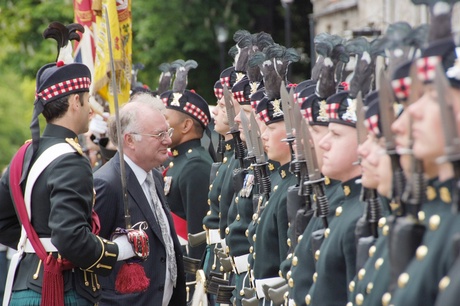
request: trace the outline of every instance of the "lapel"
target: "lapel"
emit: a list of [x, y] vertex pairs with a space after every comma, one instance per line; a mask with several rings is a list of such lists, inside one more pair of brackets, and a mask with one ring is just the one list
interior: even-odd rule
[[[153, 233], [156, 235], [163, 245], [165, 245], [162, 237], [161, 230], [148, 201], [141, 186], [134, 173], [126, 162], [125, 163], [127, 188], [129, 197], [129, 204], [130, 210], [137, 207], [144, 217]], [[115, 166], [116, 171], [120, 174], [120, 165], [118, 151], [115, 156], [110, 160], [114, 160]]]

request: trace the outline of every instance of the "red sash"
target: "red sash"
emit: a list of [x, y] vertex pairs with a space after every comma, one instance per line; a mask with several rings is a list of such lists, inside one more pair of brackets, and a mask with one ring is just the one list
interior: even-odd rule
[[187, 221], [176, 214], [172, 212], [171, 213], [176, 231], [177, 235], [186, 240], [187, 242], [188, 240], [188, 236]]

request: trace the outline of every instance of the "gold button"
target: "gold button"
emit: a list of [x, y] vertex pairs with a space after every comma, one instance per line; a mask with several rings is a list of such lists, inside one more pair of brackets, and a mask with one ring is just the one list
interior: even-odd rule
[[419, 211], [418, 213], [418, 217], [419, 221], [423, 222], [425, 219], [425, 212], [423, 211]]
[[244, 290], [240, 290], [239, 294], [241, 295], [239, 296], [244, 296], [245, 294]]
[[337, 208], [335, 212], [335, 215], [338, 217], [342, 214], [343, 210], [342, 206], [341, 206], [337, 207]]
[[427, 200], [430, 201], [434, 200], [436, 196], [436, 191], [434, 187], [432, 186], [427, 186], [426, 188], [426, 192]]
[[305, 298], [305, 301], [306, 305], [310, 305], [311, 301], [311, 297], [308, 293]]
[[303, 239], [303, 235], [299, 235], [298, 240], [297, 238], [297, 243], [298, 243]]
[[370, 247], [369, 250], [369, 257], [373, 257], [375, 253], [376, 249], [376, 246], [374, 245]]
[[429, 224], [430, 230], [434, 231], [438, 229], [439, 225], [440, 225], [441, 219], [439, 215], [434, 215], [430, 217]]
[[246, 229], [245, 234], [246, 237], [248, 237], [249, 233], [249, 231], [250, 230]]
[[404, 288], [408, 282], [410, 278], [409, 274], [407, 273], [402, 273], [398, 278], [398, 287], [400, 288]]
[[294, 286], [294, 279], [292, 278], [290, 278], [288, 282], [290, 288], [293, 288]]
[[253, 246], [252, 246], [249, 248], [249, 251], [252, 255], [253, 251]]
[[373, 288], [373, 283], [372, 282], [368, 283], [368, 284], [366, 288], [366, 293], [369, 294], [370, 294]]
[[186, 152], [191, 153], [192, 151], [192, 149], [190, 149]]
[[315, 284], [318, 276], [317, 272], [316, 271], [313, 275], [312, 279]]
[[255, 221], [257, 220], [258, 216], [257, 212], [256, 214], [255, 212], [252, 217], [252, 220]]
[[387, 225], [385, 225], [382, 230], [382, 234], [385, 236], [387, 236], [389, 233], [389, 226]]
[[172, 168], [174, 165], [174, 163], [172, 162], [169, 163], [169, 168]]
[[441, 187], [439, 191], [441, 200], [445, 203], [449, 204], [453, 201], [452, 200], [449, 189], [445, 187]]
[[223, 266], [220, 266], [219, 270], [222, 272], [224, 271]]
[[382, 306], [388, 306], [391, 300], [391, 294], [387, 292], [388, 293], [385, 293], [382, 297]]
[[209, 186], [209, 190], [211, 190], [213, 185], [214, 184], [210, 184]]
[[428, 247], [424, 245], [422, 245], [418, 247], [416, 251], [416, 259], [420, 261], [424, 259], [428, 252]]
[[358, 294], [357, 295], [355, 299], [356, 305], [360, 306], [361, 305], [362, 305], [364, 300], [364, 296], [360, 293]]
[[229, 227], [226, 227], [225, 232], [227, 235], [228, 235], [230, 231]]
[[254, 252], [252, 256], [253, 258], [254, 260], [256, 258], [256, 254]]
[[290, 271], [288, 271], [286, 275], [286, 279], [289, 280], [291, 277], [292, 272]]
[[212, 212], [211, 211], [210, 209], [207, 213], [207, 216], [210, 216]]
[[315, 260], [318, 261], [320, 256], [320, 250], [317, 250], [315, 253]]
[[289, 253], [287, 256], [287, 259], [291, 259], [293, 257], [293, 253]]
[[287, 244], [290, 248], [291, 246], [291, 240], [289, 237], [287, 240]]
[[208, 205], [211, 205], [211, 200], [209, 198], [207, 201]]
[[381, 229], [386, 223], [386, 219], [387, 218], [384, 217], [380, 218], [378, 222], [378, 225]]
[[260, 216], [257, 220], [257, 224], [259, 224], [261, 220]]
[[228, 159], [229, 158], [225, 157], [223, 159], [223, 163], [226, 163]]
[[363, 268], [359, 270], [358, 275], [358, 279], [361, 280], [363, 279], [366, 273], [366, 270]]
[[297, 266], [298, 262], [298, 257], [296, 256], [294, 256], [292, 260], [292, 264], [293, 266]]
[[240, 217], [241, 218], [239, 214], [237, 214], [236, 219], [238, 221], [240, 221]]
[[350, 292], [354, 292], [355, 286], [355, 282], [353, 281], [352, 280], [349, 284], [348, 288]]
[[221, 195], [218, 196], [218, 200], [220, 203], [221, 199]]
[[450, 278], [447, 276], [446, 276], [442, 278], [439, 283], [439, 290], [442, 291], [443, 291], [449, 286], [450, 282]]
[[330, 234], [331, 231], [330, 228], [327, 228], [324, 233], [325, 238], [327, 238]]
[[383, 263], [384, 263], [384, 259], [382, 258], [378, 258], [375, 263], [375, 269], [378, 270], [379, 270]]
[[237, 197], [235, 197], [235, 203], [238, 204], [239, 200], [239, 198]]
[[345, 305], [348, 306], [353, 306], [353, 303], [351, 302], [349, 302]]
[[275, 187], [274, 185], [273, 191], [276, 191], [278, 189], [278, 185], [276, 185]]
[[252, 238], [255, 243], [256, 240], [256, 234], [254, 234]]

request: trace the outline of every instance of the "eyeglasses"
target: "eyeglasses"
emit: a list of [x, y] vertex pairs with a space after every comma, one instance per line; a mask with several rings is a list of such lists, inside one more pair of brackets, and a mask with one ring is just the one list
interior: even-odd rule
[[129, 134], [144, 136], [152, 137], [156, 138], [161, 141], [164, 141], [168, 135], [169, 138], [171, 138], [172, 134], [173, 134], [174, 130], [173, 128], [170, 128], [166, 131], [164, 131], [157, 134], [138, 133], [133, 132]]

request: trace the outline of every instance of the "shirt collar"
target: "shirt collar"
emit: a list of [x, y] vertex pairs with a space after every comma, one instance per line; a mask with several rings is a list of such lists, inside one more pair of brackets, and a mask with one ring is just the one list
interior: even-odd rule
[[126, 155], [124, 155], [124, 160], [129, 166], [134, 173], [141, 186], [143, 185], [147, 177], [147, 172], [137, 165]]

